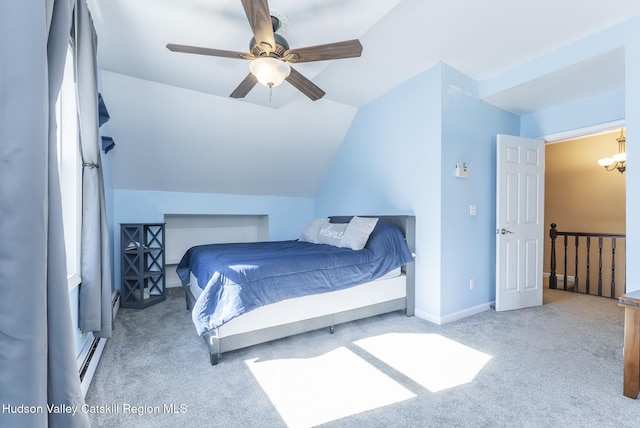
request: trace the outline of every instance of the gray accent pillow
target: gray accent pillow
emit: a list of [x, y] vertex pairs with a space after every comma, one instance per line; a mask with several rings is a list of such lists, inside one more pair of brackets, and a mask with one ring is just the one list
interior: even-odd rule
[[321, 218], [317, 219], [313, 219], [309, 221], [303, 230], [299, 238], [299, 241], [307, 242], [316, 244], [320, 243], [318, 238], [320, 230], [323, 226], [329, 224], [329, 218]]
[[323, 225], [320, 229], [318, 236], [319, 243], [339, 247], [348, 225], [347, 223], [340, 224], [334, 223], [330, 223], [326, 225]]
[[374, 229], [378, 221], [378, 218], [367, 218], [354, 216], [347, 225], [346, 230], [339, 245], [341, 247], [351, 248], [353, 250], [362, 250], [366, 245], [370, 235]]

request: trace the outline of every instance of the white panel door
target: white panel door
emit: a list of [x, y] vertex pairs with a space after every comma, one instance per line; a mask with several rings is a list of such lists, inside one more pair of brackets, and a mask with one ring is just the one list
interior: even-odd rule
[[506, 135], [497, 135], [497, 153], [496, 238], [496, 311], [503, 311], [541, 305], [543, 298], [542, 267], [544, 228], [544, 141]]

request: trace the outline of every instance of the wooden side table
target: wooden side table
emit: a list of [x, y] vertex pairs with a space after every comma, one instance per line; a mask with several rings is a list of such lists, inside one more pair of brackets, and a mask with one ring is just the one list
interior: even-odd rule
[[623, 394], [627, 397], [635, 399], [638, 395], [640, 387], [640, 290], [625, 294], [619, 297], [619, 305], [625, 308], [624, 348], [624, 381]]

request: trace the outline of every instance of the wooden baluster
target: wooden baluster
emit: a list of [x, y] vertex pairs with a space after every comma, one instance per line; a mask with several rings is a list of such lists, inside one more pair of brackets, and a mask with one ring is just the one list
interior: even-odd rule
[[568, 236], [564, 234], [564, 268], [563, 272], [564, 272], [563, 278], [564, 282], [564, 287], [562, 289], [567, 290], [568, 277], [567, 272], [567, 256], [568, 240]]
[[550, 271], [549, 284], [549, 289], [557, 289], [556, 263], [556, 249], [555, 244], [556, 246], [557, 231], [556, 224], [552, 222], [551, 227], [549, 234], [551, 241]]
[[599, 235], [598, 239], [599, 243], [599, 262], [598, 283], [598, 296], [602, 296], [602, 255], [603, 241], [603, 237]]
[[611, 298], [615, 298], [615, 258], [616, 242], [616, 238], [612, 236], [611, 241], [612, 250], [611, 271], [611, 287], [610, 296]]
[[590, 246], [591, 236], [587, 236], [586, 241], [587, 252], [586, 261], [586, 294], [590, 294]]
[[[584, 235], [586, 248], [585, 279], [585, 293], [591, 296], [591, 256], [592, 238], [598, 238], [598, 262], [597, 295], [603, 298], [604, 240], [611, 239], [611, 278], [609, 286], [610, 290], [609, 296], [604, 297], [616, 298], [616, 262], [617, 238], [626, 239], [625, 235], [605, 233], [599, 235], [596, 233], [574, 232], [558, 232], [556, 223], [551, 223], [551, 228], [549, 231], [549, 236], [551, 240], [549, 286], [550, 289], [557, 289], [558, 276], [557, 271], [557, 255], [556, 242], [559, 235], [564, 237], [564, 254], [563, 289], [569, 291], [580, 292], [580, 237]], [[569, 235], [574, 237], [575, 260], [573, 286], [569, 287], [568, 264], [568, 257]], [[621, 286], [622, 292], [617, 294], [626, 294], [626, 260], [625, 260], [623, 284]], [[596, 290], [594, 290], [592, 295], [596, 295]], [[623, 245], [627, 244], [625, 239]]]
[[579, 252], [579, 236], [575, 234], [575, 270], [574, 283], [573, 290], [574, 292], [578, 292], [578, 276], [579, 258], [578, 259]]

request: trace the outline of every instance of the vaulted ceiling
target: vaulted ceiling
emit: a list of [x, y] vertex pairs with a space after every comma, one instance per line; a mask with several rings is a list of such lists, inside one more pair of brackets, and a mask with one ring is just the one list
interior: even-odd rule
[[[229, 95], [248, 73], [248, 61], [171, 52], [166, 47], [167, 42], [248, 53], [252, 33], [240, 0], [88, 0], [98, 35], [98, 58], [102, 92], [111, 116], [103, 131], [115, 139], [117, 146], [110, 154], [114, 188], [175, 191], [313, 197], [358, 108], [440, 61], [480, 81], [639, 14], [640, 3], [623, 0], [486, 0], [482, 2], [475, 0], [269, 0], [270, 8], [285, 16], [289, 25], [281, 31], [291, 47], [303, 47], [359, 38], [364, 48], [360, 58], [297, 64], [293, 66], [327, 93], [321, 100], [311, 101], [286, 82], [272, 90], [258, 85], [243, 99], [229, 99]], [[624, 83], [624, 52], [615, 52], [490, 97], [486, 100], [520, 114], [621, 87]]]

